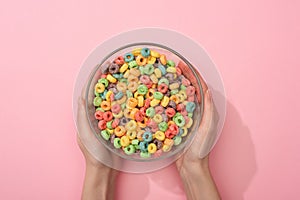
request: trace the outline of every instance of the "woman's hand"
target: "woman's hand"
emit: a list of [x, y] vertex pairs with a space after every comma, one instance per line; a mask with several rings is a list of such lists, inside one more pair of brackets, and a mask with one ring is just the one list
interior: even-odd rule
[[[82, 194], [82, 200], [92, 200], [109, 199], [113, 199], [114, 195], [115, 182], [117, 171], [103, 164], [98, 160], [110, 159], [110, 154], [105, 147], [98, 142], [95, 137], [90, 127], [87, 117], [85, 106], [85, 100], [83, 94], [79, 99], [78, 105], [77, 128], [79, 133], [77, 137], [77, 141], [80, 148], [85, 158], [86, 164], [86, 168], [85, 177]], [[96, 146], [98, 159], [96, 159], [88, 150], [83, 143], [89, 143]], [[85, 94], [85, 88], [82, 93]]]

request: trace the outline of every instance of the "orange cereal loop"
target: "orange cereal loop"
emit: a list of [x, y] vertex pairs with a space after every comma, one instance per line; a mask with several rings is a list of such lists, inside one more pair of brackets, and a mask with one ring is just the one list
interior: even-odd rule
[[166, 56], [163, 54], [161, 54], [160, 59], [160, 61], [162, 65], [166, 65], [167, 61]]
[[146, 123], [138, 122], [137, 121], [138, 127], [143, 128], [145, 128], [147, 126]]
[[122, 98], [116, 101], [118, 104], [123, 104], [126, 100], [127, 98], [125, 94]]
[[180, 103], [180, 99], [177, 97], [179, 96], [173, 95], [170, 97], [170, 100], [174, 101], [176, 104]]
[[100, 105], [103, 110], [107, 111], [111, 109], [111, 105], [110, 102], [106, 101], [102, 101], [101, 105]]
[[169, 121], [168, 123], [168, 127], [173, 124], [177, 124], [173, 121]]
[[142, 66], [146, 65], [147, 61], [148, 60], [141, 55], [139, 55], [136, 57], [136, 61], [139, 66], [141, 66], [142, 64]]
[[170, 146], [171, 148], [174, 144], [174, 143], [173, 139], [166, 138], [164, 141], [164, 144]]
[[125, 136], [126, 129], [125, 131], [125, 127], [121, 126], [117, 126], [114, 131], [115, 135], [119, 137], [123, 136], [124, 134]]
[[132, 98], [132, 97], [128, 99], [127, 102], [127, 107], [132, 109], [136, 107], [138, 103], [137, 99], [136, 98]]
[[130, 74], [132, 74], [132, 75], [137, 77], [141, 75], [139, 74], [141, 74], [139, 69], [137, 68], [133, 68], [131, 69], [130, 70]]
[[153, 95], [155, 91], [153, 90], [155, 89], [149, 89], [146, 95], [146, 98], [152, 100], [154, 98]]
[[130, 111], [129, 117], [130, 116], [131, 119], [135, 119], [135, 116], [136, 112], [140, 111], [138, 110], [140, 109], [134, 108]]

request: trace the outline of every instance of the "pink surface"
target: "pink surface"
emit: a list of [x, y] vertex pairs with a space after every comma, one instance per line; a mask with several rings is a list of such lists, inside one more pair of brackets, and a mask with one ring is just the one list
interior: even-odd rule
[[[6, 1], [0, 8], [1, 37], [0, 42], [0, 89], [2, 96], [0, 106], [1, 132], [0, 149], [1, 154], [0, 177], [0, 199], [71, 199], [80, 199], [81, 188], [84, 174], [84, 161], [76, 142], [71, 105], [73, 83], [82, 62], [94, 47], [111, 36], [122, 31], [145, 26], [155, 26], [177, 30], [191, 37], [205, 47], [219, 68], [224, 80], [228, 101], [228, 113], [223, 133], [211, 155], [210, 161], [213, 174], [224, 200], [247, 199], [299, 199], [300, 169], [299, 103], [300, 85], [297, 80], [300, 72], [299, 54], [300, 50], [299, 1], [209, 1], [188, 1], [183, 5], [171, 3], [175, 1], [153, 1], [145, 3], [140, 1], [125, 2], [107, 1], [30, 1]], [[163, 170], [150, 174], [137, 175], [121, 174], [118, 181], [117, 199], [138, 199], [153, 200], [159, 197], [167, 199], [185, 199], [181, 183], [173, 165]]]

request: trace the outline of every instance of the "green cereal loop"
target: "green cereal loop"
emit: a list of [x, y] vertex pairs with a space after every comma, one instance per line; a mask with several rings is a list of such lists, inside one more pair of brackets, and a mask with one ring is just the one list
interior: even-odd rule
[[145, 151], [141, 151], [140, 154], [141, 157], [144, 158], [148, 158], [152, 155], [147, 151], [143, 152]]
[[119, 82], [122, 82], [127, 84], [127, 82], [128, 82], [126, 78], [123, 78], [119, 79]]
[[134, 60], [132, 62], [131, 60], [128, 64], [129, 68], [134, 68], [138, 66], [137, 62]]
[[164, 83], [167, 85], [169, 85], [169, 80], [166, 78], [161, 78], [158, 83], [159, 86], [161, 84]]
[[94, 95], [97, 97], [101, 96], [100, 95], [100, 94], [95, 91], [97, 90], [94, 90]]
[[126, 92], [127, 98], [129, 98], [133, 97], [133, 93], [131, 91], [127, 90]]
[[185, 124], [185, 120], [183, 116], [182, 115], [178, 116], [180, 115], [176, 116], [175, 119], [173, 116], [173, 120], [178, 127], [183, 127]]
[[124, 152], [128, 155], [132, 155], [135, 151], [135, 147], [132, 145], [128, 145], [128, 146], [124, 148]]
[[192, 118], [193, 117], [193, 113], [188, 113], [188, 117]]
[[133, 139], [131, 142], [132, 145], [138, 145], [139, 144], [139, 140], [137, 139]]
[[106, 88], [108, 85], [108, 80], [104, 78], [102, 78], [98, 80], [98, 83], [102, 83]]
[[154, 92], [153, 97], [156, 99], [161, 100], [162, 99], [164, 95], [160, 92]]
[[175, 145], [179, 145], [181, 143], [182, 139], [180, 136], [176, 136], [173, 138], [174, 144]]
[[138, 86], [137, 91], [139, 94], [145, 95], [148, 91], [148, 90], [147, 86], [142, 84], [143, 85]]
[[102, 101], [101, 97], [95, 97], [93, 101], [94, 106], [101, 106], [99, 105], [103, 102]]
[[180, 90], [186, 91], [184, 90], [186, 90], [186, 86], [185, 86], [182, 84], [181, 83]]
[[167, 65], [169, 67], [174, 67], [175, 66], [175, 62], [171, 60], [167, 60], [166, 66]]
[[102, 130], [101, 133], [101, 135], [105, 140], [109, 140], [110, 136], [110, 135], [107, 130]]
[[120, 144], [121, 140], [120, 138], [115, 138], [114, 141], [114, 147], [117, 148], [121, 148], [121, 142]]
[[113, 121], [112, 120], [106, 123], [106, 127], [109, 129], [114, 129], [112, 127], [112, 123]]
[[170, 93], [172, 95], [178, 94], [179, 90], [177, 89], [173, 89], [175, 90], [171, 90]]
[[146, 65], [145, 65], [144, 69], [144, 73], [148, 75], [150, 75], [154, 72], [154, 68], [152, 64], [148, 64]]
[[144, 66], [141, 66], [140, 65], [139, 70], [142, 76], [143, 75], [145, 74], [144, 71], [145, 71]]
[[98, 111], [105, 112], [103, 108], [99, 107], [95, 110]]
[[122, 110], [124, 110], [126, 107], [126, 102], [122, 104], [121, 105]]
[[136, 150], [139, 150], [140, 148], [138, 144], [136, 146], [134, 143], [133, 147], [134, 146]]
[[164, 132], [165, 131], [167, 130], [168, 126], [167, 122], [164, 121], [158, 124], [158, 126], [159, 130]]
[[152, 107], [148, 107], [150, 108], [147, 108], [146, 112], [146, 116], [151, 117], [152, 118], [155, 114], [155, 109]]

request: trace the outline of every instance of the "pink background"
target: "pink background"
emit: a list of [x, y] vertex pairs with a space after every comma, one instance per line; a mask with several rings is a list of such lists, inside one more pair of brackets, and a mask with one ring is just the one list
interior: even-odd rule
[[[1, 29], [0, 46], [0, 90], [2, 94], [0, 106], [0, 159], [0, 199], [16, 200], [21, 199], [80, 199], [81, 189], [84, 176], [84, 161], [76, 142], [71, 105], [73, 84], [81, 64], [93, 48], [114, 34], [134, 28], [152, 26], [174, 29], [191, 37], [205, 47], [217, 65], [223, 77], [228, 99], [228, 111], [224, 129], [219, 141], [210, 156], [211, 169], [221, 194], [225, 200], [280, 199], [300, 199], [299, 187], [300, 183], [300, 138], [299, 107], [300, 85], [298, 81], [300, 63], [299, 59], [300, 45], [299, 1], [258, 0], [246, 1], [235, 0], [223, 1], [192, 1], [186, 0], [184, 5], [170, 1], [87, 1], [29, 0], [27, 1], [10, 1], [2, 2], [0, 8], [0, 25]], [[178, 200], [185, 198], [181, 183], [173, 165], [160, 171], [150, 174], [135, 175], [131, 174], [120, 174], [117, 186], [117, 199], [139, 199], [152, 200], [159, 198]]]

